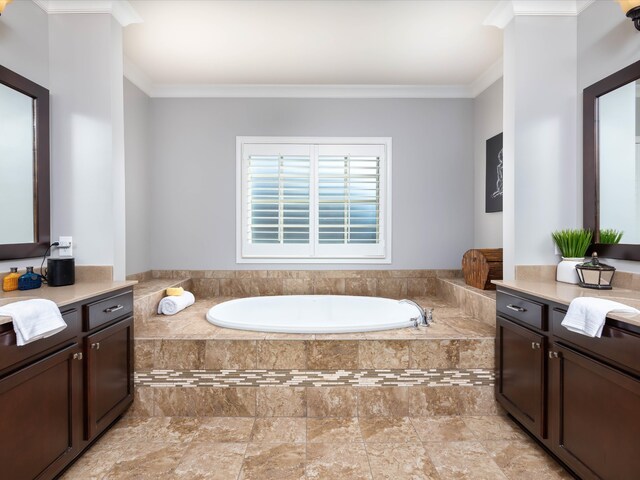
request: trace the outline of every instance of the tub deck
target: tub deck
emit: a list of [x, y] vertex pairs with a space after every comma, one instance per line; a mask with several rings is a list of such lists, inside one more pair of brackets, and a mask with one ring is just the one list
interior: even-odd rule
[[407, 328], [361, 333], [319, 334], [271, 333], [240, 330], [219, 327], [208, 322], [205, 317], [207, 311], [213, 306], [237, 297], [216, 297], [200, 299], [192, 306], [173, 316], [156, 315], [151, 317], [136, 320], [135, 331], [136, 340], [186, 339], [201, 340], [223, 339], [228, 340], [407, 340], [430, 339], [493, 339], [495, 335], [495, 328], [472, 317], [453, 304], [435, 296], [412, 298], [424, 308], [432, 308], [434, 323], [429, 327]]

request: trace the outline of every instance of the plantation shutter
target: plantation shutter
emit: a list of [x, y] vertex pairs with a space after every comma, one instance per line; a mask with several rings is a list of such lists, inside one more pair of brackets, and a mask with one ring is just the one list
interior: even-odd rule
[[241, 211], [239, 231], [242, 241], [239, 246], [239, 258], [246, 259], [274, 258], [293, 259], [388, 259], [388, 235], [390, 231], [388, 212], [390, 169], [387, 159], [387, 144], [333, 144], [311, 143], [307, 144], [243, 143], [242, 147], [241, 182], [239, 195]]
[[380, 188], [380, 158], [376, 156], [338, 156], [320, 155], [318, 162], [319, 244], [378, 243], [380, 230], [379, 220]]
[[383, 210], [382, 198], [385, 187], [383, 176], [385, 169], [385, 150], [383, 145], [319, 145], [318, 149], [317, 162], [317, 200], [318, 220], [317, 231], [318, 253], [322, 255], [344, 257], [356, 255], [369, 256], [379, 256], [383, 246], [382, 214]]
[[246, 244], [255, 246], [254, 250], [256, 254], [283, 251], [286, 244], [293, 247], [292, 253], [302, 252], [307, 254], [309, 250], [311, 227], [310, 203], [311, 163], [310, 147], [293, 145], [251, 145], [246, 149], [244, 161], [245, 179], [243, 187], [245, 191], [244, 199], [246, 211], [244, 232]]

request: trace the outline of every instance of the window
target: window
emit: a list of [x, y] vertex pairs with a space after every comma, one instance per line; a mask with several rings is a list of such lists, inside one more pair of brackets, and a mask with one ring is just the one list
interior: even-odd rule
[[237, 137], [238, 183], [238, 229], [237, 262], [344, 263], [390, 263], [390, 234], [391, 230], [390, 205], [391, 138], [303, 138]]

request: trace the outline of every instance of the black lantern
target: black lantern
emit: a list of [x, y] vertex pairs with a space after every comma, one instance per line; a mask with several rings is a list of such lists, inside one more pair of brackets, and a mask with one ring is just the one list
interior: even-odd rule
[[579, 278], [579, 286], [588, 288], [606, 290], [612, 289], [612, 281], [616, 268], [599, 262], [598, 256], [596, 252], [593, 252], [591, 260], [576, 266], [576, 270]]

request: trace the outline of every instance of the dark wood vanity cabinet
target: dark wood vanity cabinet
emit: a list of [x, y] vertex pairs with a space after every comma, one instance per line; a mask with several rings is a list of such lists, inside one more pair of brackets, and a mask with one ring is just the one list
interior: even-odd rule
[[[127, 409], [133, 400], [133, 360], [132, 291], [128, 288], [63, 308], [63, 315], [68, 327], [54, 336], [20, 347], [15, 346], [15, 335], [12, 324], [0, 325], [0, 479], [53, 479], [66, 467]], [[130, 307], [120, 309], [89, 331], [87, 315], [90, 306], [105, 301], [110, 306], [117, 293], [130, 301]]]
[[557, 456], [583, 478], [622, 479], [638, 478], [640, 471], [640, 456], [638, 452], [638, 442], [640, 438], [640, 381], [570, 348], [554, 343], [550, 348], [553, 358], [549, 360], [550, 384], [549, 406], [550, 414], [551, 448]]
[[[637, 451], [640, 431], [640, 328], [616, 322], [607, 323], [600, 339], [594, 339], [570, 332], [560, 325], [567, 307], [499, 288], [497, 294], [496, 399], [513, 417], [552, 453], [582, 479], [625, 479], [637, 478], [640, 471], [640, 456]], [[509, 299], [514, 295], [520, 296], [522, 301], [544, 306], [540, 314], [544, 317], [539, 328], [524, 323], [506, 307], [505, 298]]]
[[496, 380], [496, 394], [502, 404], [508, 404], [510, 413], [530, 430], [544, 436], [545, 431], [544, 404], [545, 385], [544, 370], [545, 361], [544, 354], [545, 337], [503, 318], [497, 317], [497, 336], [498, 360]]
[[128, 318], [88, 336], [85, 339], [86, 365], [86, 381], [85, 385], [87, 416], [85, 435], [87, 440], [92, 438], [112, 423], [133, 400], [133, 356], [132, 352], [133, 340], [133, 323], [132, 318]]
[[79, 355], [81, 350], [78, 344], [74, 343], [0, 380], [0, 462], [3, 478], [17, 479], [52, 478], [80, 452], [81, 444], [82, 402], [82, 365]]

